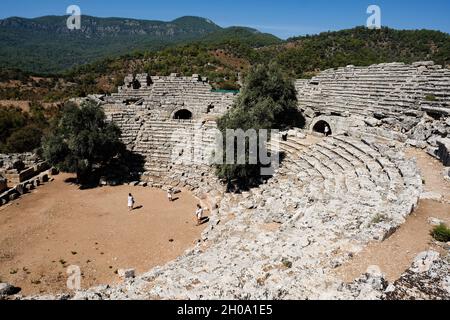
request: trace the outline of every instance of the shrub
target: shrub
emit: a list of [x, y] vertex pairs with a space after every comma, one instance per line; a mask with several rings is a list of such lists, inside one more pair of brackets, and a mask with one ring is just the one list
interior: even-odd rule
[[33, 125], [30, 125], [19, 129], [11, 134], [11, 136], [7, 139], [5, 148], [8, 153], [19, 153], [30, 152], [40, 147], [42, 137], [43, 133], [41, 129]]
[[440, 225], [435, 227], [432, 231], [431, 234], [436, 241], [443, 242], [449, 242], [450, 240], [450, 228], [449, 228], [444, 224], [440, 224]]
[[433, 95], [427, 95], [425, 98], [426, 101], [432, 102], [436, 101], [436, 97]]

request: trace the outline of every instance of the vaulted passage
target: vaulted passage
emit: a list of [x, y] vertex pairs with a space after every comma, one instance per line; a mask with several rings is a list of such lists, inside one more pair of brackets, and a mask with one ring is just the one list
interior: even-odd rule
[[186, 109], [184, 109], [177, 111], [174, 115], [174, 119], [181, 120], [191, 120], [192, 118], [192, 112]]
[[322, 121], [319, 121], [314, 125], [313, 130], [315, 132], [323, 134], [329, 136], [327, 135], [332, 135], [332, 133], [331, 126], [326, 121], [320, 120]]
[[140, 89], [141, 87], [141, 83], [136, 79], [134, 80], [133, 80], [132, 84], [132, 88], [136, 90]]

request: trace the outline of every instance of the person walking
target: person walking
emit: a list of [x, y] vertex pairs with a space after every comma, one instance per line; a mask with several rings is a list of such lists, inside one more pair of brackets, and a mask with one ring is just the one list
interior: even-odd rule
[[167, 194], [167, 195], [169, 202], [173, 202], [173, 191], [172, 188], [168, 189]]
[[197, 209], [195, 213], [197, 220], [197, 225], [195, 226], [199, 226], [201, 224], [203, 216], [203, 213], [204, 211], [200, 204], [197, 204]]
[[128, 198], [128, 207], [129, 211], [132, 211], [133, 210], [135, 201], [134, 198], [131, 193], [129, 193]]

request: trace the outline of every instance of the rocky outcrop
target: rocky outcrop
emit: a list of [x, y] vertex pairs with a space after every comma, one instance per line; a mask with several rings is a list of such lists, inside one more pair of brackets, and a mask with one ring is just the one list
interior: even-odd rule
[[392, 284], [384, 295], [383, 299], [394, 300], [450, 300], [450, 255], [440, 256], [436, 251], [429, 251], [421, 253], [417, 256], [412, 266], [396, 281]]

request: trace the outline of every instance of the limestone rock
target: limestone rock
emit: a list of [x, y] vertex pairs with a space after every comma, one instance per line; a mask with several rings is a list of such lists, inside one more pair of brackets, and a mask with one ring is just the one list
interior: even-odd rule
[[119, 269], [117, 272], [118, 276], [124, 279], [130, 279], [135, 277], [135, 269]]
[[443, 200], [443, 195], [436, 192], [425, 192], [421, 194], [420, 197], [421, 200], [431, 200], [435, 201], [440, 202]]
[[428, 223], [432, 226], [438, 226], [443, 223], [443, 221], [439, 219], [431, 217], [428, 219]]
[[2, 296], [6, 296], [14, 294], [16, 290], [15, 291], [15, 287], [10, 284], [6, 283], [0, 283], [0, 297]]
[[450, 278], [449, 274], [450, 266], [450, 256], [440, 257], [438, 253], [433, 251], [428, 251], [418, 255], [411, 268], [406, 271], [398, 280], [393, 283], [393, 289], [385, 293], [383, 299], [392, 300], [450, 300]]
[[413, 266], [411, 269], [412, 272], [421, 273], [429, 271], [429, 270], [431, 266], [439, 257], [440, 256], [438, 252], [432, 251], [428, 251], [422, 253], [418, 255], [414, 261]]

